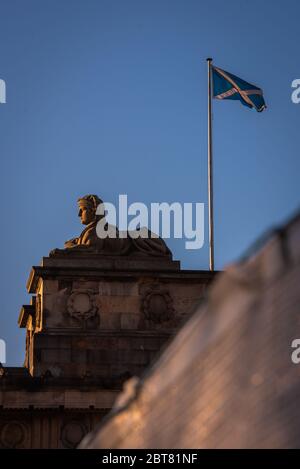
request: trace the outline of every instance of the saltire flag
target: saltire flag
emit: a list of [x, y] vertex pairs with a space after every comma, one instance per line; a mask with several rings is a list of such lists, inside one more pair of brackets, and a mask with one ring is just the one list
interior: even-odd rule
[[265, 101], [264, 101], [262, 89], [245, 81], [238, 77], [217, 67], [212, 66], [213, 93], [213, 97], [220, 100], [225, 99], [236, 100], [240, 100], [242, 104], [251, 108], [255, 108], [259, 112], [263, 111], [266, 107]]

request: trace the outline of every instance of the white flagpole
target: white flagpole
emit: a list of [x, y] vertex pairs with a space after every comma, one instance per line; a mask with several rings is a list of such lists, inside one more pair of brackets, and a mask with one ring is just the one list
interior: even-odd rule
[[214, 271], [214, 234], [213, 201], [213, 172], [212, 149], [212, 74], [211, 72], [212, 58], [207, 58], [208, 72], [208, 201], [209, 223], [209, 265], [210, 271]]

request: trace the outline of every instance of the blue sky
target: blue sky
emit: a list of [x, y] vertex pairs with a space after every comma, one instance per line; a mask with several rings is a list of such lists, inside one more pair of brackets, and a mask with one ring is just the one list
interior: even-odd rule
[[[2, 226], [1, 298], [0, 335], [7, 343], [7, 364], [21, 365], [24, 354], [24, 331], [18, 330], [17, 322], [20, 306], [30, 301], [25, 286], [31, 266], [40, 262], [41, 257], [81, 231], [77, 215], [76, 199], [81, 195], [94, 192], [107, 201], [116, 202], [119, 194], [128, 194], [128, 202], [207, 202], [207, 81], [206, 56], [212, 56], [216, 65], [262, 88], [269, 109], [259, 114], [242, 106], [239, 102], [214, 102], [214, 173], [216, 268], [220, 269], [238, 258], [253, 241], [271, 226], [284, 222], [299, 206], [300, 196], [299, 185], [300, 163], [298, 147], [300, 105], [291, 102], [291, 81], [300, 77], [299, 48], [299, 23], [300, 5], [298, 1], [247, 1], [146, 0], [32, 1], [0, 0], [0, 76], [7, 84], [7, 104], [0, 104], [0, 131]], [[199, 251], [185, 251], [184, 240], [170, 240], [168, 244], [185, 269], [208, 269], [208, 244], [206, 235], [205, 246]]]

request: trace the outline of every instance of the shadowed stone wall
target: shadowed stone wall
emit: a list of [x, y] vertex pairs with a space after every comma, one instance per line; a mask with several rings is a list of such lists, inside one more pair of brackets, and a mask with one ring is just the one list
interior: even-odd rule
[[33, 267], [28, 280], [27, 289], [32, 296], [30, 304], [22, 307], [19, 318], [19, 326], [26, 328], [26, 348], [24, 368], [0, 367], [0, 447], [31, 448], [65, 448], [76, 447], [84, 435], [91, 431], [111, 408], [125, 381], [132, 376], [139, 376], [153, 361], [189, 315], [192, 308], [203, 295], [214, 274], [203, 271], [182, 271], [178, 262], [169, 258], [159, 259], [144, 256], [112, 257], [86, 251], [72, 250], [67, 254], [60, 252], [43, 259], [41, 265]]
[[139, 379], [131, 379], [127, 384], [124, 392], [118, 399], [108, 421], [85, 438], [80, 447], [85, 448], [300, 448], [300, 366], [291, 362], [292, 341], [300, 336], [300, 216], [278, 231], [253, 256], [230, 267], [216, 279], [209, 292], [207, 301], [196, 307], [193, 316], [178, 334], [155, 364]]

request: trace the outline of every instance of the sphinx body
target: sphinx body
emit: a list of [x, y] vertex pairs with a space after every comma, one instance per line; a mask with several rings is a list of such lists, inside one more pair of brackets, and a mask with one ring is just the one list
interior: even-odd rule
[[111, 229], [115, 233], [115, 237], [110, 237], [100, 238], [97, 233], [97, 224], [104, 216], [95, 215], [98, 206], [104, 202], [95, 195], [88, 195], [78, 199], [79, 211], [78, 216], [80, 216], [82, 222], [86, 227], [79, 236], [70, 240], [65, 242], [65, 250], [84, 250], [88, 248], [89, 251], [94, 251], [105, 255], [119, 255], [142, 254], [147, 256], [172, 257], [171, 252], [164, 241], [156, 235], [154, 236], [148, 229], [145, 238], [145, 229], [142, 228], [143, 236], [133, 236], [127, 232], [127, 237], [121, 237], [117, 227], [112, 226], [107, 223], [103, 223], [107, 230]]

